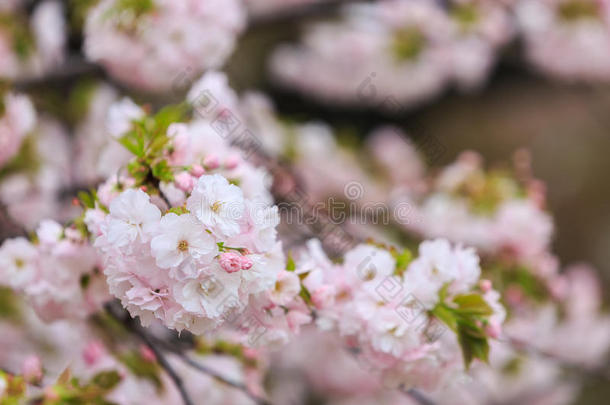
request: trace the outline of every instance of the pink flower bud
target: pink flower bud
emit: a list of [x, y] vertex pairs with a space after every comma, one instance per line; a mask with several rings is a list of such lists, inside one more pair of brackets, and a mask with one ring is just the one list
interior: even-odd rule
[[105, 349], [103, 345], [100, 341], [93, 341], [88, 343], [85, 348], [83, 352], [83, 357], [87, 365], [91, 366], [95, 364], [105, 353]]
[[479, 286], [484, 293], [490, 291], [492, 288], [492, 283], [490, 280], [486, 279], [482, 279], [479, 283]]
[[213, 155], [209, 155], [204, 159], [203, 163], [205, 167], [212, 170], [218, 168], [219, 166], [219, 161], [217, 156], [212, 154]]
[[242, 269], [241, 256], [235, 253], [231, 252], [225, 252], [220, 255], [219, 261], [221, 266], [226, 272], [231, 273], [236, 272]]
[[192, 191], [194, 184], [193, 177], [187, 172], [182, 172], [175, 176], [175, 181], [174, 181], [176, 186], [183, 191], [188, 192]]
[[41, 361], [39, 357], [35, 355], [31, 355], [24, 360], [22, 364], [22, 373], [25, 380], [31, 383], [36, 383], [41, 381], [43, 376], [42, 366]]
[[234, 169], [239, 165], [240, 161], [240, 160], [238, 156], [232, 155], [227, 158], [224, 163], [225, 168], [226, 168], [230, 170]]
[[192, 166], [190, 172], [193, 176], [198, 178], [199, 177], [205, 173], [205, 169], [200, 165], [198, 164], [196, 164]]
[[144, 360], [148, 361], [149, 362], [154, 362], [156, 361], [156, 357], [153, 351], [146, 345], [140, 345], [139, 350], [140, 354]]
[[501, 327], [500, 323], [495, 320], [490, 320], [489, 324], [485, 326], [485, 331], [488, 336], [495, 339], [499, 338], [501, 334]]
[[251, 259], [249, 257], [245, 256], [241, 256], [240, 259], [241, 270], [246, 270], [250, 269], [253, 265], [253, 263]]

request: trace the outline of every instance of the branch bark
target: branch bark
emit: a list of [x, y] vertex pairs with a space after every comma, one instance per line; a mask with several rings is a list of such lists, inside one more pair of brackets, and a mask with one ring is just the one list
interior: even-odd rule
[[140, 325], [124, 311], [118, 312], [118, 305], [113, 305], [116, 303], [108, 303], [106, 307], [107, 312], [115, 319], [121, 323], [131, 332], [143, 341], [154, 353], [160, 366], [166, 371], [180, 392], [185, 405], [194, 405], [184, 386], [183, 381], [173, 368], [165, 356], [164, 351], [171, 353], [187, 365], [221, 382], [241, 391], [259, 405], [273, 405], [265, 399], [260, 397], [250, 391], [246, 385], [228, 378], [222, 375], [216, 371], [192, 359], [179, 348], [152, 335], [144, 328]]

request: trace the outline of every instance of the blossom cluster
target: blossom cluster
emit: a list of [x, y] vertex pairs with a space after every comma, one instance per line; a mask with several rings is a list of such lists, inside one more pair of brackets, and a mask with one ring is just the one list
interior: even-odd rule
[[610, 76], [610, 53], [601, 50], [607, 49], [610, 39], [610, 5], [609, 1], [585, 0], [562, 0], [540, 1], [525, 0], [518, 3], [515, 11], [526, 45], [527, 57], [535, 67], [551, 76], [568, 81], [607, 81]]
[[53, 220], [42, 221], [36, 232], [35, 244], [22, 237], [5, 241], [0, 248], [0, 282], [18, 292], [22, 292], [39, 317], [47, 322], [59, 319], [84, 319], [89, 315], [100, 310], [103, 303], [109, 298], [105, 281], [101, 271], [100, 259], [81, 231], [74, 227], [64, 228]]
[[[506, 308], [506, 318], [499, 341], [491, 341], [490, 368], [474, 365], [468, 377], [457, 377], [449, 371], [449, 385], [440, 384], [433, 394], [440, 402], [481, 403], [528, 398], [534, 394], [555, 404], [569, 404], [578, 392], [579, 384], [562, 385], [562, 361], [590, 368], [599, 367], [610, 347], [609, 319], [601, 305], [598, 282], [593, 269], [584, 266], [569, 266], [561, 272], [559, 260], [551, 249], [555, 225], [547, 206], [545, 186], [532, 175], [530, 156], [522, 150], [516, 152], [513, 165], [486, 169], [481, 156], [474, 152], [464, 152], [452, 163], [440, 169], [428, 169], [417, 144], [395, 127], [385, 127], [373, 130], [364, 146], [364, 154], [339, 144], [334, 138], [330, 127], [319, 123], [293, 123], [279, 120], [268, 100], [258, 95], [249, 95], [242, 103], [252, 125], [262, 129], [262, 143], [269, 153], [289, 160], [309, 191], [308, 197], [315, 201], [350, 199], [345, 226], [364, 236], [396, 246], [396, 235], [370, 219], [362, 219], [358, 212], [374, 197], [391, 207], [408, 207], [404, 214], [390, 218], [406, 238], [419, 240], [444, 237], [454, 243], [475, 247], [480, 260], [481, 278], [490, 279], [497, 290], [492, 301], [501, 299]], [[527, 358], [505, 340], [513, 338], [555, 358]], [[310, 242], [308, 258], [327, 270], [319, 274], [333, 274], [336, 265], [322, 258]], [[361, 298], [351, 302], [349, 314], [336, 318], [358, 325], [355, 330], [359, 332], [369, 327], [355, 322], [353, 315], [362, 309], [355, 304], [363, 302]], [[592, 344], [586, 348], [570, 346], [574, 336], [583, 330], [590, 331]], [[390, 291], [410, 291], [398, 282], [388, 281], [384, 288]], [[317, 284], [307, 286], [317, 300], [328, 295], [324, 288], [316, 293]], [[425, 289], [419, 285], [415, 290], [422, 308], [426, 302]], [[317, 311], [317, 324], [332, 324], [322, 311]], [[357, 159], [364, 155], [375, 172], [364, 169]], [[360, 363], [369, 369], [379, 369], [379, 364], [372, 368], [366, 354]], [[580, 295], [590, 297], [585, 305], [572, 300]], [[561, 389], [537, 392], [540, 384]], [[352, 196], [348, 186], [354, 184], [360, 187]], [[488, 331], [494, 334], [499, 330], [490, 322]], [[482, 290], [490, 287], [485, 281], [476, 286]], [[295, 138], [295, 134], [307, 134], [306, 143], [301, 136]], [[333, 392], [324, 387], [323, 392], [332, 397]], [[315, 180], [322, 177], [329, 180], [323, 184]], [[422, 387], [432, 379], [418, 381]], [[320, 360], [315, 366], [325, 367]], [[443, 334], [439, 341], [451, 335]], [[378, 320], [378, 313], [370, 319]]]
[[586, 0], [529, 0], [504, 2], [483, 0], [453, 0], [441, 2], [433, 0], [387, 0], [368, 5], [346, 5], [339, 21], [315, 23], [308, 27], [300, 44], [283, 46], [275, 51], [269, 66], [278, 83], [307, 94], [324, 102], [377, 108], [394, 113], [425, 103], [452, 84], [463, 90], [473, 90], [484, 84], [504, 47], [518, 34], [524, 38], [526, 58], [540, 71], [554, 77], [571, 81], [607, 81], [610, 76], [610, 53], [606, 51], [609, 34], [608, 5], [606, 1]]
[[[111, 201], [108, 214], [99, 225], [99, 233], [94, 244], [105, 260], [104, 267], [111, 293], [118, 297], [133, 316], [139, 316], [145, 326], [156, 318], [162, 320], [167, 326], [179, 330], [187, 329], [200, 334], [224, 323], [232, 312], [246, 305], [251, 296], [272, 289], [282, 262], [282, 253], [273, 250], [276, 244], [273, 228], [278, 224], [272, 208], [258, 205], [253, 201], [244, 198], [243, 192], [219, 174], [200, 176], [187, 199], [185, 213], [166, 212], [163, 216], [160, 209], [151, 202], [149, 196], [141, 190], [125, 190]], [[267, 233], [269, 237], [262, 239], [258, 235]]]
[[271, 69], [281, 83], [294, 87], [329, 102], [393, 109], [395, 105], [384, 105], [389, 96], [403, 109], [426, 101], [440, 93], [452, 81], [465, 88], [476, 87], [484, 81], [495, 60], [496, 50], [512, 37], [513, 29], [506, 8], [497, 2], [483, 1], [448, 1], [450, 11], [446, 11], [434, 0], [390, 0], [368, 5], [357, 5], [346, 7], [343, 19], [337, 23], [321, 23], [309, 28], [301, 46], [286, 46], [277, 50], [271, 61]]
[[3, 1], [0, 7], [0, 79], [20, 79], [40, 75], [54, 68], [64, 61], [67, 36], [63, 5], [59, 1], [49, 0], [40, 2], [29, 16], [26, 10], [27, 1]]
[[[512, 403], [563, 405], [573, 400], [582, 384], [576, 379], [564, 379], [564, 368], [598, 371], [610, 349], [610, 317], [605, 312], [596, 270], [582, 264], [563, 266], [551, 246], [555, 228], [543, 183], [533, 177], [529, 155], [519, 150], [511, 167], [487, 167], [478, 153], [466, 150], [447, 166], [436, 167], [434, 139], [411, 139], [399, 128], [374, 124], [370, 134], [328, 123], [281, 116], [265, 93], [233, 91], [227, 74], [214, 70], [224, 64], [245, 27], [247, 12], [257, 25], [273, 12], [292, 14], [286, 7], [320, 2], [311, 10], [326, 10], [322, 1], [223, 0], [106, 0], [77, 2], [0, 0], [0, 79], [15, 82], [0, 85], [0, 342], [0, 352], [0, 403], [115, 403], [120, 404], [196, 402], [211, 405], [268, 403], [297, 405], [309, 403], [413, 405], [413, 397], [422, 402], [469, 404]], [[339, 18], [309, 25], [302, 44], [270, 51], [272, 71], [281, 84], [311, 92], [325, 102], [383, 108], [395, 113], [431, 99], [452, 86], [471, 91], [483, 85], [506, 46], [521, 34], [527, 58], [541, 71], [566, 80], [607, 80], [607, 0], [387, 0], [341, 6]], [[78, 66], [72, 71], [72, 62], [39, 80], [63, 62], [67, 35]]]
[[207, 69], [220, 67], [233, 49], [236, 37], [245, 26], [245, 15], [241, 2], [234, 0], [192, 0], [179, 2], [164, 0], [139, 0], [135, 1], [105, 0], [100, 2], [88, 12], [85, 30], [86, 39], [84, 49], [88, 59], [102, 64], [118, 79], [137, 88], [148, 91], [164, 91], [171, 90], [180, 74], [189, 69], [189, 77], [195, 77]]
[[[163, 374], [154, 354], [147, 346], [127, 341], [112, 333], [112, 324], [103, 318], [98, 318], [100, 329], [83, 322], [63, 320], [43, 324], [16, 296], [13, 303], [23, 314], [18, 325], [4, 318], [0, 322], [0, 341], [4, 347], [9, 347], [13, 350], [0, 352], [0, 361], [4, 369], [0, 373], [0, 396], [4, 400], [18, 400], [35, 399], [46, 405], [55, 404], [59, 401], [83, 402], [95, 396], [117, 404], [134, 404], [144, 401], [167, 404], [179, 403], [181, 399], [178, 391], [167, 376]], [[205, 397], [208, 404], [223, 405], [234, 403], [252, 404], [250, 399], [243, 393], [200, 373], [172, 358], [171, 363], [180, 374], [188, 390], [199, 397]], [[203, 349], [198, 349], [197, 360], [210, 369], [217, 370], [229, 379], [254, 387], [259, 383], [260, 375], [254, 366], [257, 354], [252, 351], [242, 360], [229, 355], [204, 353]]]
[[[510, 172], [499, 170], [484, 171], [481, 156], [472, 152], [463, 152], [455, 162], [442, 169], [439, 173], [428, 180], [429, 187], [424, 194], [405, 190], [396, 192], [395, 201], [408, 202], [413, 208], [411, 212], [412, 220], [405, 222], [404, 226], [426, 238], [443, 236], [478, 248], [483, 252], [496, 255], [508, 255], [522, 262], [532, 262], [543, 259], [550, 246], [554, 226], [551, 217], [545, 210], [545, 195], [543, 186], [537, 179], [521, 177], [519, 182]], [[527, 163], [527, 156], [520, 155], [521, 166]], [[520, 167], [521, 173], [528, 168]]]
[[4, 166], [12, 158], [17, 154], [25, 137], [33, 130], [36, 120], [36, 114], [32, 104], [27, 96], [9, 93], [4, 94], [0, 94], [1, 99], [0, 104], [0, 167]]
[[[409, 250], [402, 251], [369, 245], [359, 245], [347, 252], [342, 264], [333, 264], [324, 254], [318, 241], [312, 240], [296, 261], [295, 271], [303, 280], [303, 284], [310, 294], [317, 313], [316, 324], [324, 330], [335, 330], [355, 353], [362, 365], [380, 374], [384, 382], [390, 386], [417, 387], [431, 389], [441, 384], [448, 373], [461, 369], [476, 357], [486, 361], [488, 347], [484, 340], [477, 342], [475, 336], [499, 336], [505, 313], [499, 302], [499, 294], [492, 289], [488, 281], [483, 282], [480, 291], [478, 286], [480, 274], [479, 259], [473, 250], [451, 245], [445, 239], [423, 242], [419, 247], [419, 255], [414, 258]], [[455, 334], [443, 333], [449, 329], [456, 333], [463, 348], [464, 364], [460, 356]]]
[[[35, 230], [42, 219], [52, 219], [60, 221], [67, 221], [77, 215], [75, 208], [61, 198], [62, 191], [71, 185], [71, 148], [69, 136], [64, 126], [56, 120], [46, 115], [39, 115], [30, 133], [24, 139], [17, 153], [10, 162], [5, 165], [0, 173], [0, 200], [5, 206], [10, 219], [18, 225], [30, 231]], [[32, 119], [30, 108], [25, 108], [21, 117], [26, 122]], [[29, 106], [28, 102], [23, 106]]]

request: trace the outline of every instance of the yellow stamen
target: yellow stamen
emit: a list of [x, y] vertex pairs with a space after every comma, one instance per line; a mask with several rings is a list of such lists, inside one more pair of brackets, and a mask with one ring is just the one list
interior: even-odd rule
[[188, 250], [189, 245], [187, 241], [186, 240], [182, 240], [178, 242], [178, 250], [184, 252]]

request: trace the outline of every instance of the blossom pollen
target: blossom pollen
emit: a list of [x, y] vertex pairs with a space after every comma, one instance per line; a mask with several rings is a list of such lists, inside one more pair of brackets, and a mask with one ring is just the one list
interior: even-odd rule
[[221, 207], [222, 207], [222, 202], [216, 201], [216, 203], [215, 201], [211, 207], [211, 210], [216, 213], [218, 213], [219, 212]]
[[188, 243], [186, 240], [182, 240], [178, 242], [178, 250], [184, 252], [188, 251], [189, 244]]

